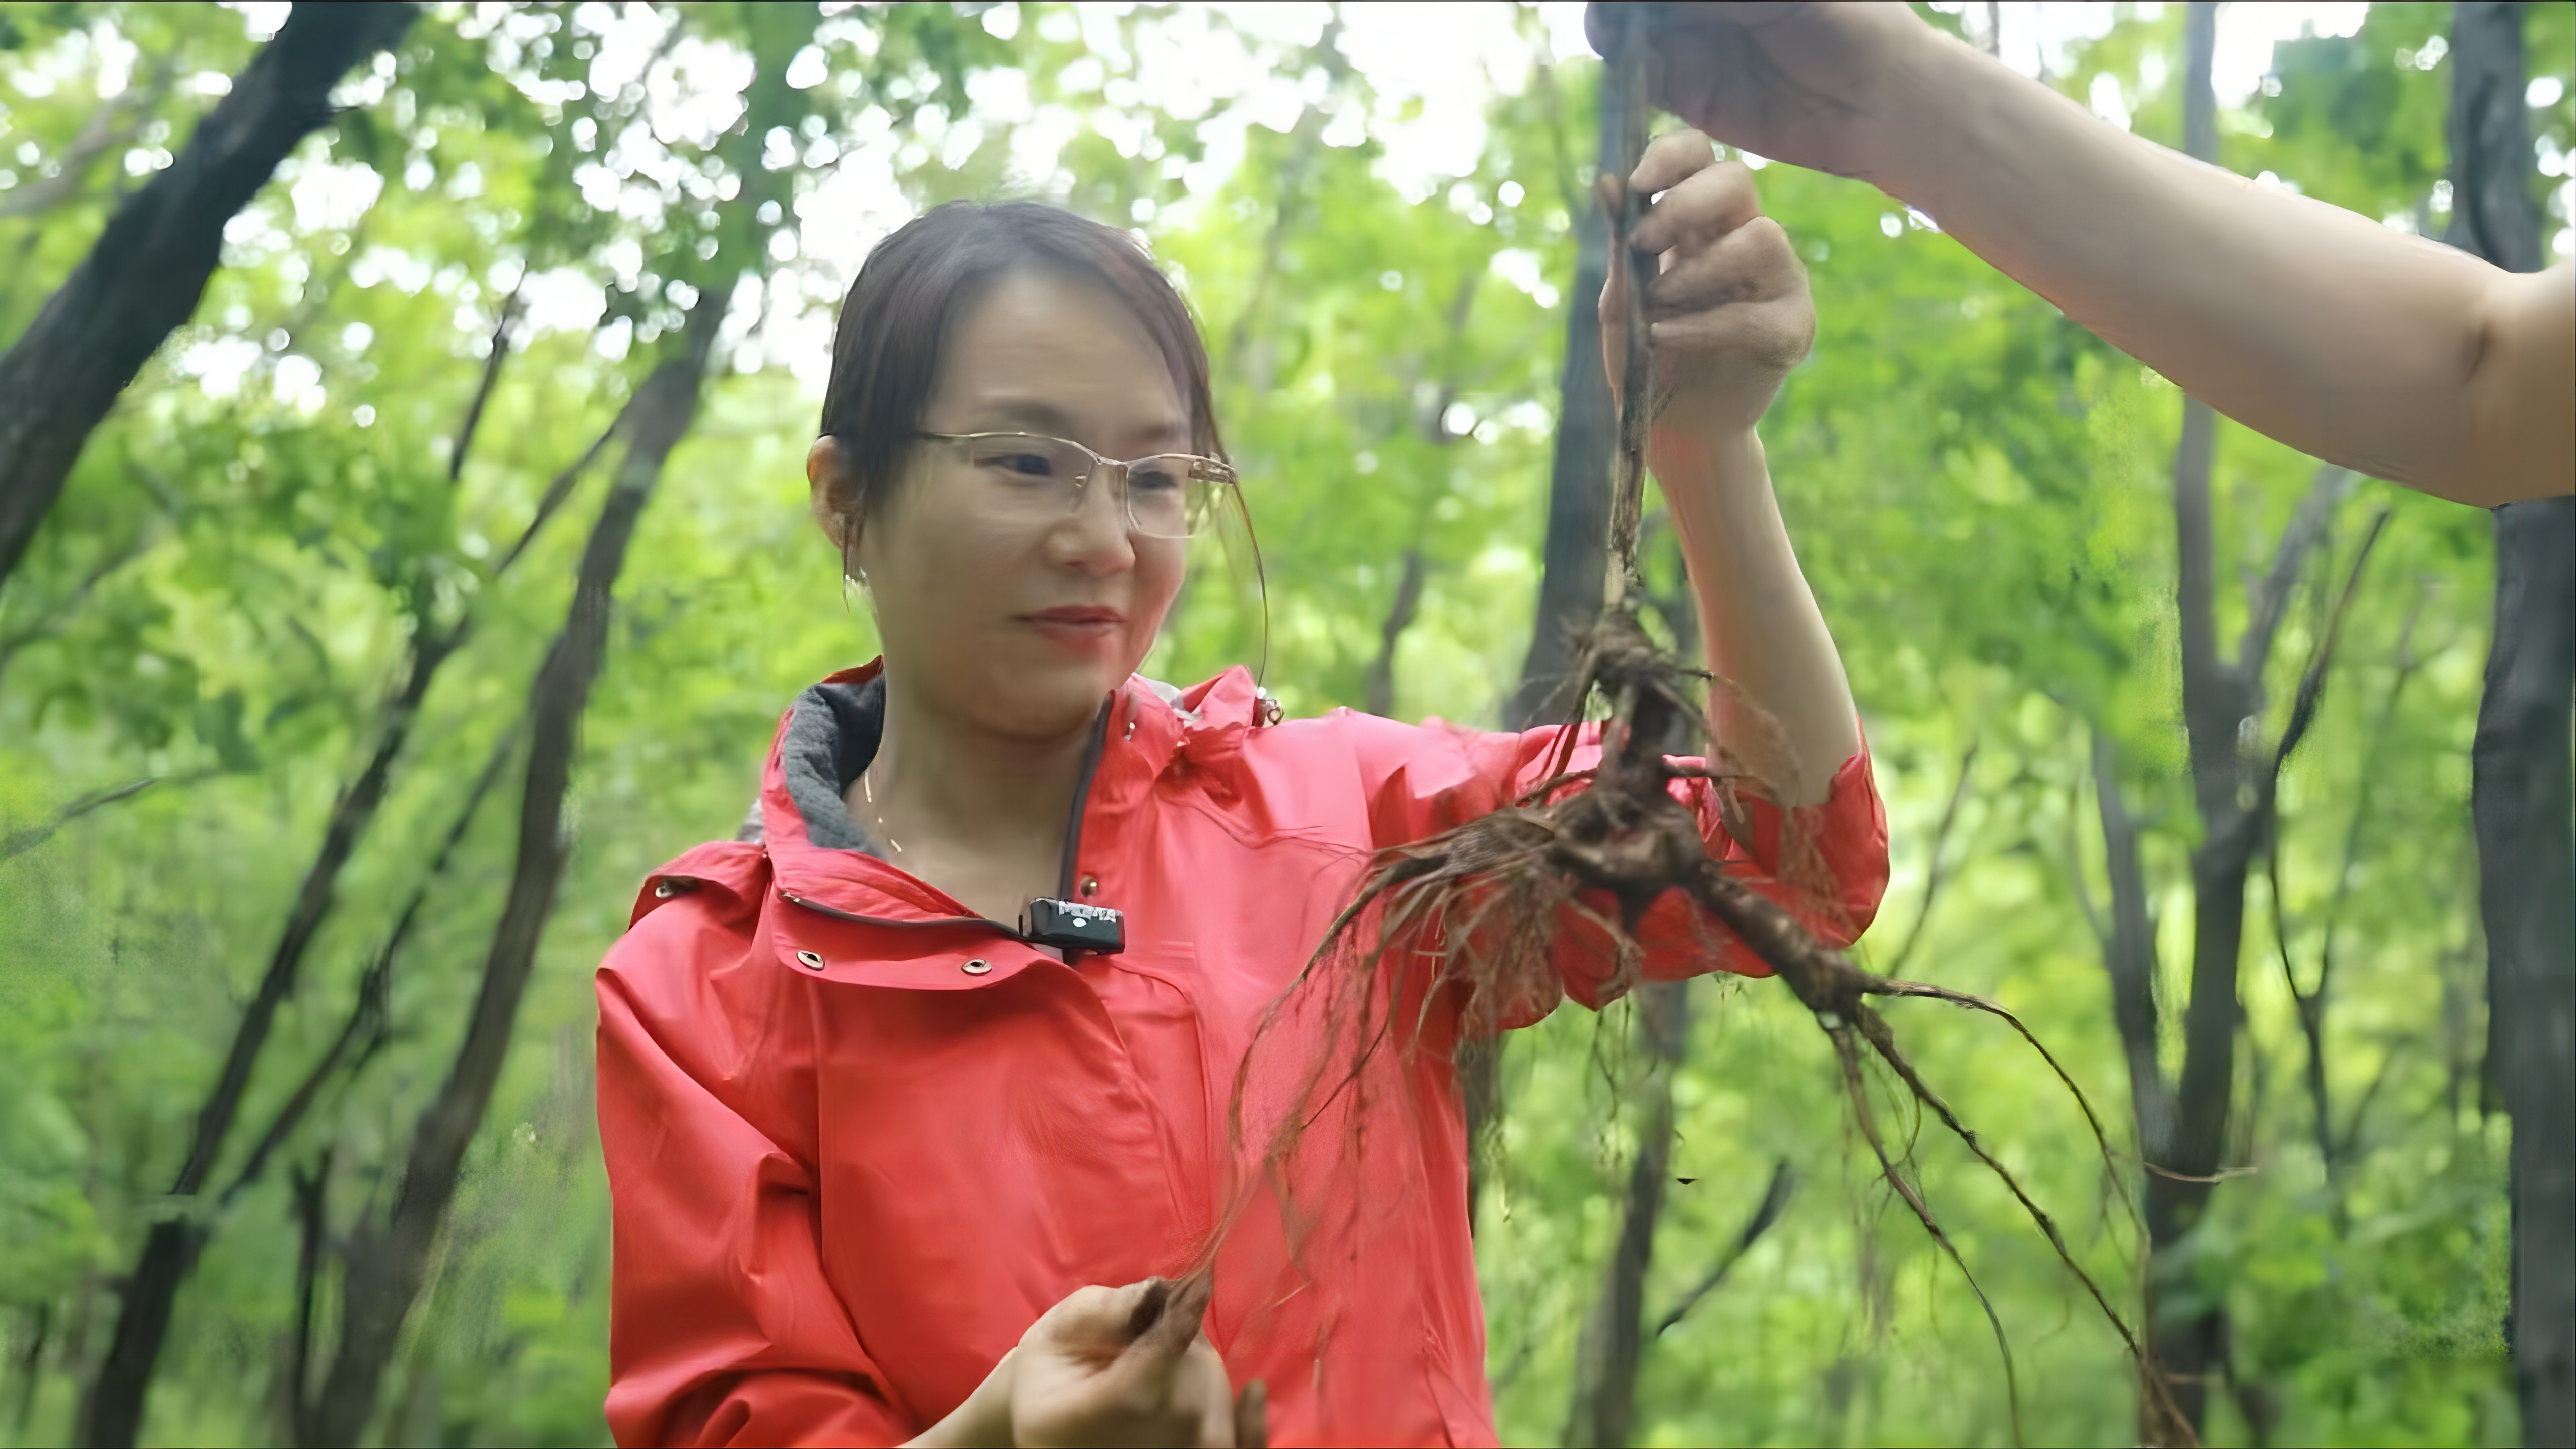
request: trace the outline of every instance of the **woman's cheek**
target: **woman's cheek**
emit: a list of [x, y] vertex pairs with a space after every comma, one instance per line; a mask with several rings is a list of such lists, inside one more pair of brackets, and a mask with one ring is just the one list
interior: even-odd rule
[[1186, 556], [1182, 546], [1157, 542], [1157, 555], [1139, 555], [1136, 596], [1131, 604], [1130, 658], [1126, 672], [1133, 673], [1156, 642], [1164, 619], [1186, 576]]

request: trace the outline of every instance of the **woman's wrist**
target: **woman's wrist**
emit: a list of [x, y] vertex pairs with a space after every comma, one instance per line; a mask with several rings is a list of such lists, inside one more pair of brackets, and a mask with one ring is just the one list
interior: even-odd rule
[[1011, 1412], [1012, 1371], [1017, 1348], [1007, 1353], [959, 1406], [907, 1444], [907, 1449], [1009, 1449], [1016, 1441]]
[[1648, 463], [1671, 506], [1688, 512], [1698, 493], [1731, 493], [1750, 488], [1768, 491], [1770, 482], [1755, 430], [1749, 423], [1708, 427], [1659, 425], [1650, 433]]

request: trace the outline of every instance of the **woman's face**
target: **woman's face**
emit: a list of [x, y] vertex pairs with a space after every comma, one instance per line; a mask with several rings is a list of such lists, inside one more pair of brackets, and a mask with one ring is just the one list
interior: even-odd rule
[[[942, 717], [1007, 736], [1045, 740], [1081, 729], [1142, 661], [1185, 575], [1185, 541], [1134, 535], [1116, 491], [1100, 480], [1082, 490], [1079, 507], [1035, 521], [998, 513], [958, 445], [911, 443], [899, 478], [873, 512], [858, 519], [852, 555], [869, 589], [892, 685]], [[1121, 298], [1103, 286], [1052, 270], [1029, 268], [1006, 274], [956, 317], [920, 431], [937, 433], [1024, 432], [1071, 439], [1112, 460], [1192, 450], [1192, 422], [1158, 348]], [[826, 437], [808, 458], [817, 509], [831, 532], [828, 497], [842, 463], [837, 443]]]

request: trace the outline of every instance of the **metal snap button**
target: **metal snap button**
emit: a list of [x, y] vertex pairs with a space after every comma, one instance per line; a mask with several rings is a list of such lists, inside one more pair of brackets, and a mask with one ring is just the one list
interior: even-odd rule
[[987, 960], [980, 958], [967, 960], [961, 968], [965, 974], [978, 976], [989, 973], [992, 969], [991, 963]]
[[810, 969], [818, 971], [825, 969], [825, 961], [818, 953], [808, 950], [801, 950], [796, 953], [796, 958], [800, 964]]
[[654, 895], [659, 899], [669, 899], [677, 892], [670, 880], [664, 880], [657, 883], [654, 888]]
[[1097, 877], [1093, 875], [1087, 875], [1082, 878], [1080, 885], [1081, 892], [1086, 896], [1096, 895], [1099, 888], [1099, 882]]

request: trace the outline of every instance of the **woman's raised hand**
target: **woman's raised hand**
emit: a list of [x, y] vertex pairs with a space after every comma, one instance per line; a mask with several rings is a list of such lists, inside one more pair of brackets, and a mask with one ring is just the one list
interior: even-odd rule
[[[1627, 186], [1658, 198], [1644, 214], [1630, 240], [1634, 248], [1659, 255], [1659, 273], [1645, 285], [1645, 301], [1657, 365], [1656, 431], [1716, 438], [1749, 430], [1812, 344], [1816, 322], [1805, 271], [1780, 224], [1761, 213], [1751, 171], [1738, 162], [1718, 162], [1707, 137], [1683, 130], [1651, 142]], [[1601, 301], [1602, 341], [1613, 390], [1623, 387], [1623, 325], [1629, 281], [1625, 255], [1614, 247], [1610, 277]], [[1603, 183], [1603, 205], [1616, 205], [1618, 182]]]
[[1013, 1442], [1023, 1446], [1191, 1446], [1195, 1449], [1263, 1449], [1267, 1442], [1262, 1385], [1250, 1385], [1239, 1402], [1232, 1392], [1224, 1365], [1200, 1327], [1212, 1294], [1209, 1280], [1203, 1274], [1177, 1282], [1154, 1278], [1120, 1288], [1085, 1287], [1059, 1302], [1033, 1325], [1010, 1357], [1009, 1409]]

